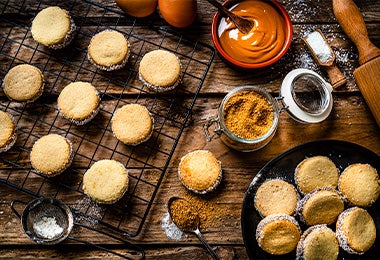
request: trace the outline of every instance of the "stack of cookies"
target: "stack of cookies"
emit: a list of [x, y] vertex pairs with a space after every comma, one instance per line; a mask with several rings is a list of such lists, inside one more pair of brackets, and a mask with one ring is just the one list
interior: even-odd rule
[[[296, 250], [297, 259], [337, 259], [340, 248], [351, 254], [363, 254], [373, 246], [376, 238], [376, 227], [373, 219], [366, 209], [376, 201], [380, 195], [380, 187], [379, 176], [376, 170], [369, 164], [356, 163], [349, 166], [340, 174], [338, 169], [332, 160], [325, 156], [314, 156], [305, 159], [298, 164], [294, 173], [294, 182], [296, 187], [280, 179], [268, 180], [259, 187], [255, 195], [254, 205], [259, 214], [264, 218], [257, 226], [256, 237], [258, 244], [264, 251], [273, 255], [283, 255]], [[305, 230], [302, 234], [302, 226]]]

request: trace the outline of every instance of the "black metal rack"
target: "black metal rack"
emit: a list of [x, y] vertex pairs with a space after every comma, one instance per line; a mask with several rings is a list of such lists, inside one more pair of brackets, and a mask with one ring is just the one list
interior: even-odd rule
[[[45, 80], [44, 95], [32, 104], [18, 104], [10, 101], [4, 97], [0, 98], [0, 109], [13, 115], [18, 125], [18, 140], [12, 150], [1, 154], [1, 159], [10, 165], [9, 169], [0, 170], [0, 182], [37, 197], [48, 196], [60, 199], [78, 213], [93, 220], [96, 225], [103, 225], [117, 232], [129, 237], [137, 236], [142, 228], [179, 139], [191, 115], [192, 109], [215, 55], [213, 47], [198, 41], [188, 40], [178, 33], [149, 24], [149, 20], [139, 20], [128, 17], [116, 10], [85, 0], [54, 1], [40, 0], [32, 6], [26, 5], [25, 1], [6, 0], [0, 2], [0, 77], [3, 78], [10, 68], [23, 63], [29, 63], [42, 70]], [[111, 158], [122, 162], [129, 169], [130, 180], [128, 192], [120, 201], [112, 205], [99, 205], [90, 200], [83, 192], [81, 183], [84, 172], [97, 160]], [[182, 62], [181, 85], [172, 92], [163, 94], [153, 93], [141, 85], [138, 79], [138, 64], [143, 55], [153, 49], [166, 49], [176, 54]], [[56, 98], [64, 86], [73, 81], [89, 81], [99, 90], [103, 105], [99, 114], [89, 123], [84, 126], [77, 126], [66, 120], [60, 119], [56, 104]], [[61, 175], [53, 178], [46, 178], [33, 170], [28, 159], [32, 145], [38, 138], [49, 133], [58, 133], [72, 140], [75, 155], [72, 166]], [[70, 45], [62, 50], [52, 50], [36, 43], [31, 36], [30, 26], [33, 18], [43, 8], [55, 5], [59, 6], [69, 11], [77, 27], [76, 37]], [[126, 103], [140, 103], [147, 107], [155, 119], [155, 128], [152, 138], [147, 142], [135, 147], [130, 147], [117, 141], [110, 128], [110, 122], [113, 112]], [[105, 72], [97, 70], [87, 59], [87, 48], [92, 36], [105, 29], [112, 29], [123, 33], [131, 45], [131, 55], [125, 68], [114, 72]]]

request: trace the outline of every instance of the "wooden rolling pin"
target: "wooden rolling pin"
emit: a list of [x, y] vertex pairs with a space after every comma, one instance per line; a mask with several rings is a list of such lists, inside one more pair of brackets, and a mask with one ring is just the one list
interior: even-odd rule
[[359, 62], [361, 66], [356, 69], [353, 74], [360, 90], [379, 127], [380, 125], [380, 49], [378, 48], [369, 40], [367, 30], [362, 16], [356, 4], [351, 0], [333, 0], [333, 9], [335, 16], [343, 30], [357, 47], [359, 55]]

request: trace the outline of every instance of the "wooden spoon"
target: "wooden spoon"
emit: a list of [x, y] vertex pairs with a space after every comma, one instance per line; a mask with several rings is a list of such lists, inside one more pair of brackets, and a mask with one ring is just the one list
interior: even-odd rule
[[237, 15], [230, 11], [225, 7], [215, 0], [207, 0], [208, 2], [218, 8], [218, 10], [225, 14], [226, 16], [230, 18], [233, 23], [234, 23], [238, 30], [244, 34], [245, 34], [249, 33], [254, 26], [254, 22]]

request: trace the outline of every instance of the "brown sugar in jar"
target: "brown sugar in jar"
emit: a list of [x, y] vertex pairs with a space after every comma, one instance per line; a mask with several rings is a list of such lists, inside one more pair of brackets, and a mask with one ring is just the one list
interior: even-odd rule
[[[244, 152], [250, 152], [260, 149], [269, 143], [275, 134], [278, 125], [280, 108], [277, 101], [265, 90], [255, 86], [242, 86], [234, 89], [227, 94], [222, 101], [218, 109], [218, 113], [217, 117], [210, 119], [208, 123], [204, 125], [204, 132], [207, 140], [210, 141], [215, 137], [215, 134], [220, 136], [221, 140], [228, 146], [233, 149]], [[216, 125], [213, 131], [214, 134], [210, 134], [209, 129], [212, 125]]]
[[[262, 88], [250, 85], [238, 87], [230, 91], [223, 99], [218, 109], [217, 116], [212, 118], [202, 126], [207, 142], [219, 136], [222, 142], [231, 148], [238, 151], [245, 152], [251, 152], [261, 149], [271, 141], [278, 127], [280, 112], [285, 111], [295, 120], [302, 123], [317, 123], [321, 122], [329, 116], [333, 106], [332, 91], [333, 87], [319, 75], [312, 70], [304, 69], [295, 69], [288, 73], [281, 84], [279, 96], [275, 98]], [[211, 126], [214, 126], [213, 132], [210, 131]]]
[[224, 107], [223, 114], [225, 125], [232, 133], [241, 138], [252, 140], [260, 137], [269, 131], [274, 121], [273, 110], [271, 105], [264, 96], [254, 91], [246, 90], [248, 91], [237, 92], [228, 99]]

